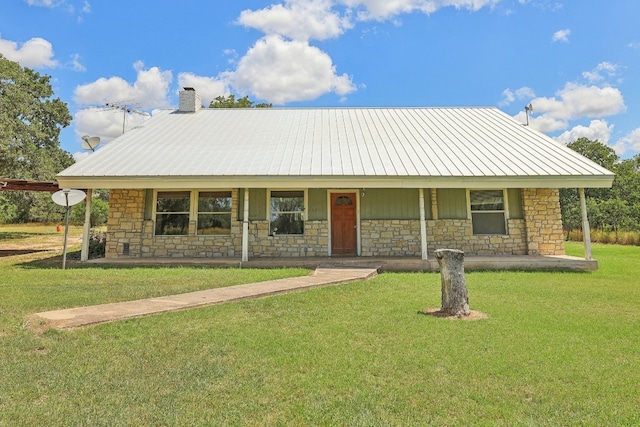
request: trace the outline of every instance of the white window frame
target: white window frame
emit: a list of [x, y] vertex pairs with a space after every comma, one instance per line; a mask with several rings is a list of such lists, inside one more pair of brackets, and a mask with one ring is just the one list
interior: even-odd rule
[[[192, 217], [191, 213], [193, 206], [193, 195], [191, 190], [187, 189], [154, 189], [153, 206], [153, 212], [152, 216], [154, 224], [153, 225], [153, 235], [160, 237], [168, 237], [189, 236], [189, 224], [187, 227], [187, 234], [156, 234], [157, 219], [157, 215], [164, 212], [157, 212], [158, 195], [159, 193], [172, 192], [189, 192], [189, 211], [187, 212], [188, 218], [188, 224], [190, 223]], [[184, 214], [184, 212], [176, 212], [174, 213]]]
[[[197, 189], [178, 188], [174, 189], [153, 189], [153, 208], [152, 212], [153, 224], [153, 237], [180, 237], [194, 235], [202, 237], [228, 237], [232, 234], [218, 235], [198, 235], [197, 232], [198, 206], [198, 192], [226, 192], [230, 191], [232, 199], [231, 211], [232, 213], [234, 208], [233, 201], [233, 189]], [[162, 193], [163, 192], [190, 192], [189, 204], [189, 227], [187, 230], [187, 234], [174, 235], [156, 234], [157, 210], [158, 193]], [[192, 223], [196, 226], [193, 233], [189, 232], [189, 229]]]
[[[195, 233], [197, 236], [212, 237], [225, 237], [231, 235], [231, 231], [233, 204], [233, 194], [232, 190], [205, 190], [199, 189], [194, 191], [194, 197], [195, 203], [194, 209], [195, 229]], [[229, 198], [231, 199], [231, 203], [229, 212], [201, 212], [199, 209], [199, 193], [210, 193], [212, 192], [222, 192], [229, 193]], [[199, 234], [198, 232], [199, 216], [201, 213], [207, 215], [229, 215], [229, 226], [229, 233], [225, 234]]]
[[269, 236], [303, 236], [306, 230], [303, 223], [303, 234], [285, 234], [273, 233], [271, 229], [271, 217], [272, 213], [271, 208], [271, 195], [272, 191], [302, 191], [304, 200], [303, 202], [304, 210], [302, 213], [303, 215], [303, 222], [306, 223], [308, 219], [308, 189], [296, 188], [267, 188], [266, 197], [266, 218], [269, 225]]
[[[509, 235], [508, 221], [509, 215], [508, 206], [509, 208], [508, 199], [508, 191], [504, 188], [474, 188], [472, 189], [467, 189], [466, 193], [467, 197], [467, 216], [471, 221], [472, 235], [477, 236], [504, 236]], [[477, 234], [473, 232], [473, 213], [502, 213], [504, 220], [504, 226], [505, 234], [497, 233]], [[503, 199], [503, 210], [472, 211], [471, 202], [471, 191], [501, 191]]]

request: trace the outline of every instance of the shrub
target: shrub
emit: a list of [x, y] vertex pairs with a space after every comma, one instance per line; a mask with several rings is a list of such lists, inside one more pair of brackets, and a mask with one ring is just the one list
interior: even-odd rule
[[106, 251], [106, 233], [95, 231], [91, 231], [89, 238], [89, 258], [92, 259], [97, 258], [101, 258], [105, 257]]

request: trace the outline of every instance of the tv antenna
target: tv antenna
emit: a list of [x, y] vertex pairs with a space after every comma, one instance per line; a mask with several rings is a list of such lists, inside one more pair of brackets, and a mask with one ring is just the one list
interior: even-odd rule
[[125, 129], [126, 117], [127, 113], [140, 114], [138, 115], [148, 116], [148, 114], [142, 111], [140, 111], [125, 103], [118, 103], [108, 102], [104, 104], [108, 109], [112, 109], [119, 110], [123, 111], [123, 124], [122, 133], [125, 134]]
[[529, 126], [529, 115], [532, 114], [533, 114], [533, 107], [531, 103], [530, 104], [524, 107], [525, 112], [526, 116], [526, 126]]
[[92, 106], [84, 108], [87, 110], [101, 111], [114, 110], [121, 110], [123, 113], [123, 117], [122, 132], [124, 135], [125, 130], [127, 114], [137, 114], [143, 116], [149, 116], [149, 114], [143, 111], [139, 110], [137, 106], [133, 106], [126, 102], [107, 102], [103, 105], [99, 106]]

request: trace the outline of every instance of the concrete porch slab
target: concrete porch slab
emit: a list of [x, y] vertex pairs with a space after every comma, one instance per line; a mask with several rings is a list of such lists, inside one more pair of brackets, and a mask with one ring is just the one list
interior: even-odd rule
[[[361, 267], [378, 268], [382, 271], [413, 271], [432, 272], [439, 271], [437, 260], [433, 257], [427, 260], [423, 260], [417, 257], [302, 257], [280, 258], [255, 258], [243, 263], [239, 258], [137, 258], [122, 257], [115, 259], [107, 259], [103, 258], [87, 261], [87, 263], [101, 265], [158, 266], [183, 266], [190, 265], [194, 266], [252, 268], [272, 268], [299, 267], [313, 269], [320, 267], [346, 268], [351, 267]], [[548, 271], [594, 271], [598, 269], [598, 261], [590, 260], [566, 255], [550, 256], [465, 256], [465, 271], [484, 270]]]

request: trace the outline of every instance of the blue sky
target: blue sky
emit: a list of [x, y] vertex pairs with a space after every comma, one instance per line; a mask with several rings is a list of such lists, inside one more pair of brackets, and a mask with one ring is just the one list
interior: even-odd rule
[[525, 104], [534, 106], [529, 125], [565, 143], [583, 136], [607, 143], [624, 159], [640, 153], [640, 2], [636, 0], [309, 0], [268, 1], [147, 0], [5, 0], [0, 8], [0, 54], [51, 77], [56, 96], [67, 103], [75, 120], [61, 135], [62, 148], [82, 158], [81, 135], [99, 136], [107, 143], [125, 130], [147, 119], [155, 109], [177, 106], [177, 91], [184, 86], [196, 87], [206, 105], [217, 95], [247, 95], [254, 101], [289, 107], [336, 106], [496, 106], [525, 123]]

